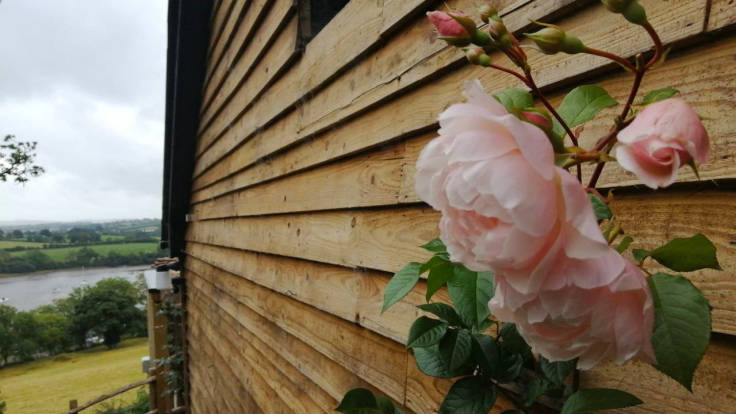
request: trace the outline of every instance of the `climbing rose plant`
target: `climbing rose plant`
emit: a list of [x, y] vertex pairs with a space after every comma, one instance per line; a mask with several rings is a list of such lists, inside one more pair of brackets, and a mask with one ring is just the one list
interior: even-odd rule
[[[605, 164], [616, 162], [654, 190], [674, 183], [679, 169], [685, 165], [695, 169], [710, 158], [709, 137], [697, 114], [670, 88], [651, 91], [636, 101], [644, 74], [668, 54], [640, 4], [634, 0], [602, 0], [604, 7], [647, 31], [655, 47], [647, 60], [641, 53], [631, 60], [587, 46], [578, 38], [551, 24], [527, 36], [540, 53], [590, 54], [610, 59], [634, 75], [631, 90], [609, 131], [591, 149], [580, 146], [577, 138], [584, 124], [603, 110], [620, 104], [600, 86], [583, 84], [572, 89], [557, 108], [552, 105], [535, 83], [525, 48], [506, 27], [494, 7], [481, 6], [481, 29], [469, 15], [455, 11], [427, 13], [440, 38], [463, 51], [471, 64], [498, 70], [517, 78], [528, 89], [509, 89], [490, 96], [476, 79], [464, 82], [464, 102], [454, 104], [439, 115], [439, 135], [425, 147], [418, 158], [415, 179], [417, 196], [441, 212], [440, 237], [421, 246], [434, 254], [426, 263], [410, 263], [393, 276], [384, 293], [384, 312], [414, 288], [423, 273], [427, 275], [425, 304], [417, 306], [428, 315], [419, 317], [410, 328], [407, 342], [422, 373], [439, 378], [457, 378], [440, 406], [440, 413], [484, 414], [490, 411], [501, 393], [518, 406], [504, 413], [532, 413], [541, 401], [568, 414], [628, 407], [643, 403], [636, 397], [619, 389], [579, 388], [578, 370], [588, 370], [607, 360], [619, 364], [632, 360], [647, 362], [691, 391], [693, 375], [708, 346], [711, 329], [710, 308], [702, 293], [683, 276], [646, 271], [647, 257], [678, 273], [708, 268], [719, 269], [715, 247], [703, 234], [673, 240], [653, 250], [629, 249], [634, 239], [626, 234], [609, 207], [613, 195], [603, 196], [595, 188]], [[361, 388], [348, 392], [336, 410], [343, 413], [401, 413], [390, 400]], [[436, 291], [446, 287], [452, 305], [430, 302]], [[512, 65], [503, 66], [490, 60], [491, 52], [502, 52]], [[582, 170], [583, 163], [596, 166], [584, 185]]]

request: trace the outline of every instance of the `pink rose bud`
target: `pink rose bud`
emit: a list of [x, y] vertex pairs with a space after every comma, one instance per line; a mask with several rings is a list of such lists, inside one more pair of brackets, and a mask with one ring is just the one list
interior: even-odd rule
[[670, 98], [647, 106], [633, 121], [630, 125], [620, 131], [617, 137], [619, 144], [616, 154], [619, 164], [625, 169], [634, 173], [644, 184], [653, 189], [667, 187], [675, 181], [678, 168], [696, 161], [704, 164], [710, 157], [710, 145], [708, 135], [698, 116], [688, 104], [677, 98]]
[[552, 25], [546, 25], [549, 26], [534, 33], [525, 35], [533, 41], [544, 54], [555, 54], [561, 52], [573, 54], [584, 52], [585, 48], [581, 40], [574, 36], [566, 34], [563, 30], [556, 26]]
[[539, 127], [540, 128], [545, 131], [550, 131], [553, 125], [552, 120], [549, 114], [544, 111], [540, 109], [534, 108], [527, 108], [519, 112], [519, 116], [521, 119]]
[[487, 67], [491, 65], [491, 60], [489, 56], [485, 52], [483, 48], [476, 46], [470, 46], [463, 49], [466, 57], [470, 63], [481, 66]]
[[471, 33], [468, 29], [469, 25], [468, 20], [473, 27], [472, 31], [476, 30], [474, 24], [468, 15], [457, 12], [451, 12], [433, 11], [427, 13], [428, 18], [436, 30], [440, 38], [455, 46], [463, 46], [469, 44], [471, 40]]

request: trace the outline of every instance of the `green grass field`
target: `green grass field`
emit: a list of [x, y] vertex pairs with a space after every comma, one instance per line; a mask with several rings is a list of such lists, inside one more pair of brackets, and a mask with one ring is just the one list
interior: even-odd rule
[[[138, 243], [124, 243], [101, 245], [96, 245], [86, 246], [100, 254], [105, 255], [112, 250], [124, 255], [132, 253], [145, 252], [154, 252], [158, 250], [158, 243], [154, 242], [142, 242]], [[67, 259], [70, 252], [81, 249], [82, 247], [77, 246], [75, 247], [69, 247], [49, 249], [42, 249], [41, 251], [56, 261], [63, 261]], [[16, 252], [11, 252], [11, 255], [23, 255], [26, 251], [18, 251]]]
[[[0, 389], [2, 397], [7, 403], [7, 414], [56, 414], [66, 411], [70, 400], [77, 399], [80, 405], [99, 396], [131, 383], [144, 379], [145, 375], [141, 371], [141, 357], [148, 355], [148, 344], [145, 338], [125, 340], [117, 349], [110, 350], [100, 347], [85, 351], [58, 355], [50, 358], [7, 368], [0, 369]], [[136, 398], [136, 389], [122, 394], [119, 398], [107, 400], [128, 403]], [[95, 413], [94, 408], [83, 412]]]
[[36, 242], [19, 241], [7, 240], [2, 240], [0, 243], [0, 250], [3, 249], [17, 247], [41, 247], [44, 243]]
[[106, 242], [109, 241], [121, 241], [125, 239], [125, 237], [121, 235], [114, 235], [105, 234], [101, 235], [101, 240]]

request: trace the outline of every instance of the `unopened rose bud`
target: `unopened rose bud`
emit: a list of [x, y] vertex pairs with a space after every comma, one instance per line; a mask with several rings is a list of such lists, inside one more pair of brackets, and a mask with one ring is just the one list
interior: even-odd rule
[[541, 109], [535, 108], [526, 108], [518, 112], [519, 118], [523, 121], [528, 122], [538, 127], [546, 132], [550, 131], [552, 129], [553, 123], [551, 118], [549, 114], [545, 111]]
[[472, 30], [475, 31], [475, 26], [470, 17], [464, 14], [456, 12], [451, 12], [433, 11], [427, 13], [427, 17], [435, 28], [440, 38], [452, 45], [459, 46], [464, 46], [469, 44], [471, 40], [471, 33], [466, 27], [468, 19], [473, 26]]
[[643, 25], [647, 23], [646, 13], [643, 7], [639, 4], [637, 0], [601, 0], [604, 6], [611, 12], [622, 14], [629, 22], [639, 25]]
[[572, 54], [584, 52], [584, 46], [581, 40], [574, 36], [566, 34], [563, 30], [556, 26], [548, 25], [549, 26], [537, 32], [525, 35], [529, 38], [532, 39], [542, 52], [546, 54], [555, 54], [561, 52]]
[[488, 31], [492, 38], [497, 41], [503, 37], [508, 35], [508, 31], [504, 23], [499, 19], [490, 19], [488, 25]]
[[489, 5], [483, 5], [479, 7], [480, 16], [481, 20], [485, 23], [489, 23], [489, 19], [493, 16], [495, 16], [498, 14], [496, 9], [493, 7]]
[[485, 52], [483, 48], [475, 46], [471, 46], [464, 49], [465, 55], [469, 62], [476, 65], [487, 67], [491, 65], [491, 60], [489, 56]]

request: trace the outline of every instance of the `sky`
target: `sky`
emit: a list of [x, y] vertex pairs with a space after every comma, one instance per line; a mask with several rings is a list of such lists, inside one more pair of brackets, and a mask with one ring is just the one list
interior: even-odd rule
[[167, 0], [0, 0], [0, 135], [13, 134], [21, 141], [38, 141], [36, 163], [45, 168], [45, 174], [23, 185], [10, 182], [0, 183], [0, 221], [19, 220], [40, 220], [59, 221], [157, 217], [161, 216], [162, 166], [164, 133]]

